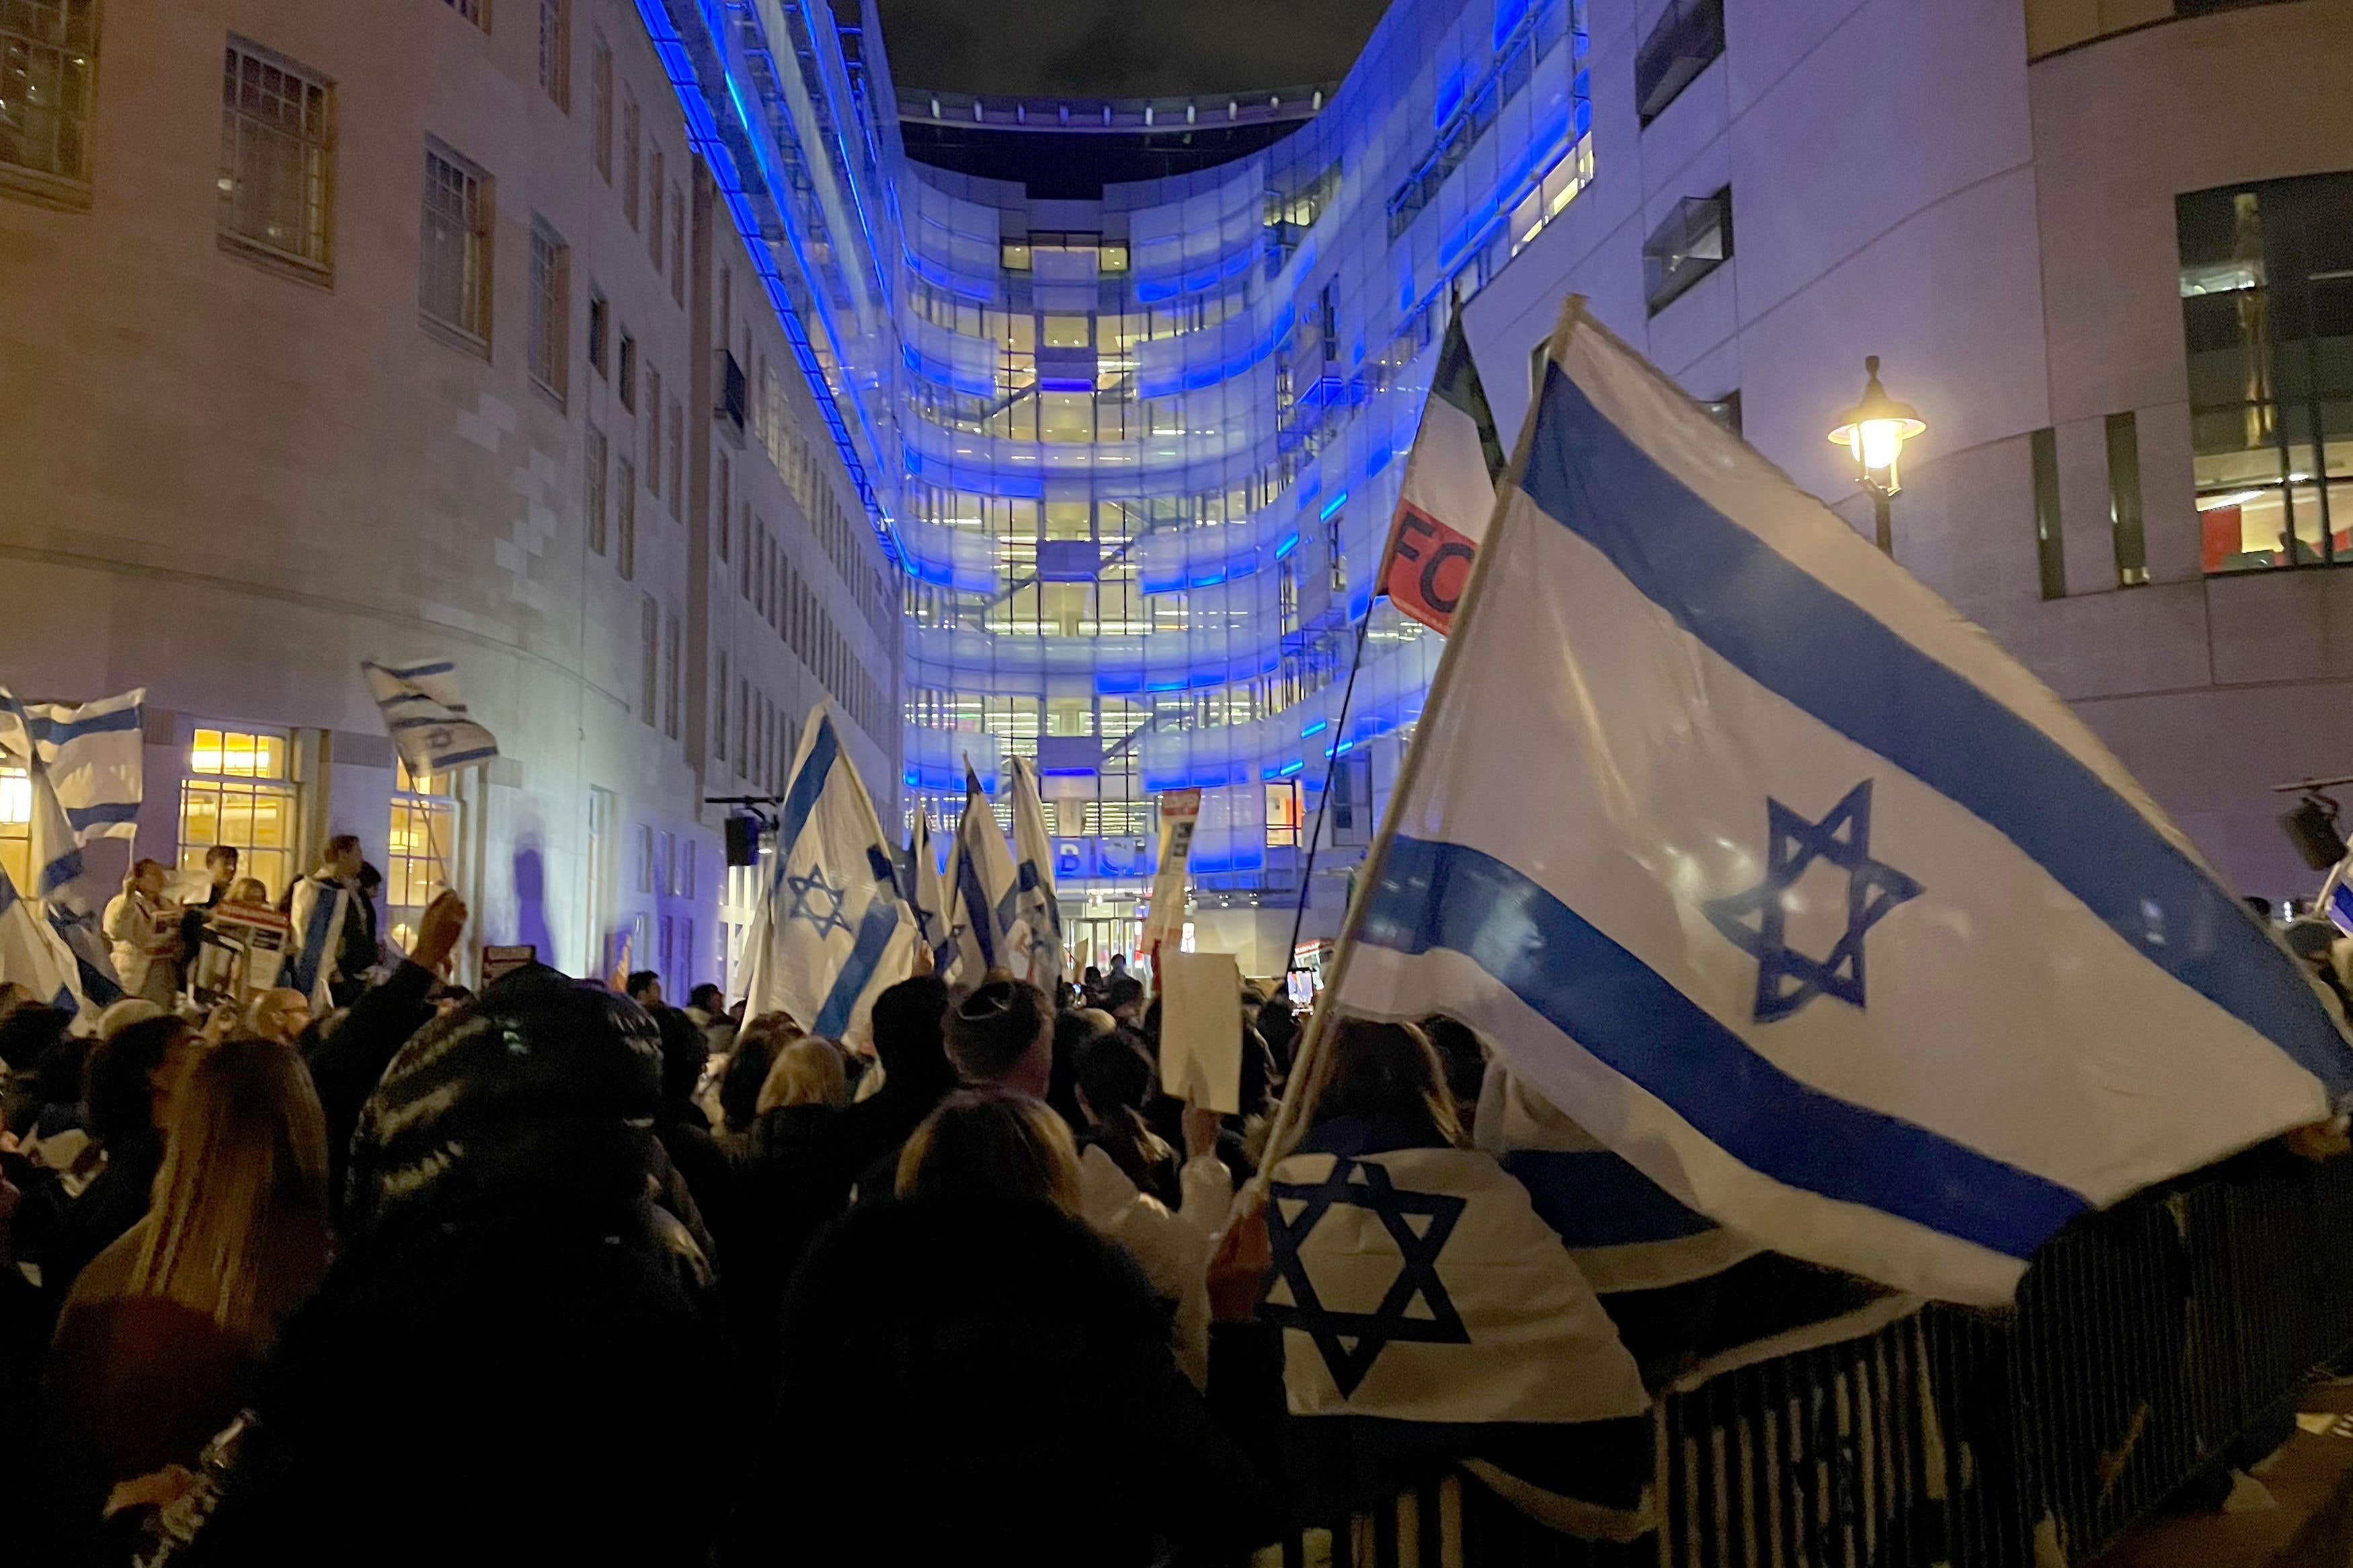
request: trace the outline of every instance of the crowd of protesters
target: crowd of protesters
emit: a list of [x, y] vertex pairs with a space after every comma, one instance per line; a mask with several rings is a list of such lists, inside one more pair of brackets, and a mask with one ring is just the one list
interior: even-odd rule
[[[448, 893], [426, 910], [407, 953], [372, 972], [339, 960], [333, 1009], [288, 991], [208, 1016], [157, 984], [87, 1024], [21, 994], [0, 1005], [6, 1134], [0, 1145], [0, 1475], [7, 1544], [36, 1563], [928, 1562], [1001, 1545], [1033, 1562], [1100, 1564], [1240, 1561], [1280, 1534], [1281, 1339], [1254, 1315], [1270, 1258], [1266, 1225], [1248, 1189], [1300, 1032], [1287, 1003], [1245, 995], [1243, 1114], [1219, 1116], [1160, 1092], [1155, 1007], [1122, 968], [1052, 996], [1001, 975], [957, 989], [923, 973], [881, 994], [860, 1047], [814, 1037], [786, 1015], [732, 1016], [708, 984], [672, 1008], [649, 973], [617, 991], [530, 964], [470, 994], [447, 983], [467, 910]], [[182, 941], [143, 867], [126, 888], [122, 937], [164, 964]], [[1448, 1092], [1440, 1055], [1419, 1045], [1427, 1069], [1404, 1096]], [[235, 862], [213, 868], [215, 903], [234, 896]], [[314, 875], [357, 879], [340, 846]]]

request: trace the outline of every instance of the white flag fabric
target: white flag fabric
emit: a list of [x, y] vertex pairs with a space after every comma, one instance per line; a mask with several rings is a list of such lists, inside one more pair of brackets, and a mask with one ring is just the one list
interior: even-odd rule
[[1027, 926], [1014, 924], [1015, 866], [1006, 839], [975, 772], [967, 765], [967, 797], [956, 834], [949, 871], [950, 931], [957, 952], [952, 980], [958, 984], [976, 985], [988, 970], [1012, 971], [1016, 952], [1027, 941]]
[[0, 868], [0, 980], [24, 986], [36, 997], [69, 1013], [79, 1013], [84, 998], [74, 953], [32, 900], [23, 897], [5, 870]]
[[747, 1017], [782, 1009], [814, 1035], [837, 1040], [865, 1040], [874, 996], [913, 973], [916, 923], [900, 896], [888, 838], [852, 761], [843, 749], [830, 712], [822, 702], [811, 711], [797, 752], [778, 826], [775, 859], [760, 914], [749, 937], [753, 960], [745, 988]]
[[1055, 885], [1052, 840], [1046, 827], [1035, 764], [1026, 757], [1014, 758], [1013, 831], [1016, 864], [1013, 905], [1001, 922], [1008, 929], [1021, 928], [1027, 939], [1024, 951], [1013, 955], [1013, 973], [1044, 990], [1050, 997], [1058, 997], [1065, 973], [1062, 922]]
[[1506, 461], [1459, 312], [1448, 325], [1406, 468], [1380, 575], [1380, 588], [1400, 611], [1443, 635], [1448, 633], [1494, 502], [1495, 488]]
[[955, 964], [955, 949], [950, 934], [948, 888], [932, 841], [929, 818], [919, 812], [908, 848], [902, 890], [917, 925], [919, 941], [933, 951], [934, 973], [944, 978]]
[[362, 672], [398, 752], [413, 774], [434, 774], [490, 762], [498, 756], [497, 743], [489, 731], [471, 718], [459, 690], [453, 662], [447, 659], [395, 667], [363, 661]]
[[1548, 363], [1391, 808], [1335, 1001], [1346, 1012], [1392, 1019], [1451, 1014], [1481, 1033], [1541, 1094], [1681, 1205], [1776, 1250], [1934, 1298], [2004, 1303], [2038, 1246], [2076, 1215], [2327, 1114], [2353, 1089], [2353, 1052], [2316, 986], [2059, 697], [1814, 499], [1801, 492], [1572, 302], [1548, 350]]
[[339, 883], [307, 875], [297, 880], [291, 890], [289, 906], [293, 955], [290, 966], [285, 973], [286, 984], [309, 997], [317, 1015], [323, 1017], [332, 1007], [332, 984], [342, 943], [343, 923], [352, 914], [353, 891]]
[[101, 837], [135, 837], [137, 816], [143, 794], [143, 688], [83, 704], [21, 703], [0, 689], [0, 749], [20, 763], [37, 762], [46, 772], [77, 845]]

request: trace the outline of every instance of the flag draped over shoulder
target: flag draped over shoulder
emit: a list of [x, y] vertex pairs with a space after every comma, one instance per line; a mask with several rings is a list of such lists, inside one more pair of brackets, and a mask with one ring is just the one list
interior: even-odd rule
[[1012, 969], [1017, 949], [1026, 941], [1027, 926], [1015, 924], [1016, 871], [1007, 841], [976, 773], [968, 765], [966, 802], [957, 829], [949, 868], [950, 928], [956, 952], [954, 979], [958, 984], [977, 984], [985, 972]]
[[1448, 633], [1490, 515], [1506, 459], [1459, 313], [1449, 324], [1406, 468], [1379, 580], [1381, 589], [1403, 613], [1442, 634]]
[[812, 710], [796, 757], [780, 819], [768, 887], [746, 944], [752, 966], [746, 981], [747, 1016], [782, 1009], [814, 1035], [839, 1040], [866, 1038], [873, 997], [911, 973], [917, 937], [915, 921], [900, 897], [891, 850], [878, 816], [826, 706]]
[[453, 662], [435, 660], [397, 667], [363, 661], [363, 676], [381, 711], [388, 734], [412, 773], [431, 774], [490, 762], [498, 756], [497, 743], [490, 731], [471, 717], [459, 691]]
[[84, 868], [81, 846], [98, 837], [134, 837], [137, 810], [143, 795], [143, 688], [85, 704], [25, 703], [0, 687], [0, 751], [26, 770], [34, 897], [48, 924], [74, 958], [74, 1001], [106, 1005], [123, 995], [100, 922], [99, 906], [81, 884]]
[[307, 875], [295, 882], [288, 903], [294, 957], [284, 973], [285, 984], [311, 999], [313, 1008], [322, 1017], [333, 1007], [331, 984], [342, 946], [343, 924], [352, 914], [352, 890], [338, 882]]
[[2353, 1089], [2353, 1053], [2315, 985], [2060, 698], [1814, 499], [1802, 493], [1571, 302], [1385, 826], [1335, 999], [1344, 1012], [1395, 1019], [1448, 1014], [1474, 1027], [1531, 1087], [1682, 1207], [1777, 1251], [1938, 1299], [2006, 1303], [2034, 1249], [2075, 1215], [2326, 1114]]
[[1014, 759], [1013, 834], [1016, 850], [1015, 882], [1011, 909], [1000, 912], [1001, 922], [1008, 931], [1019, 927], [1026, 934], [1025, 951], [1014, 955], [1013, 972], [1056, 997], [1064, 976], [1063, 928], [1055, 886], [1052, 841], [1046, 826], [1035, 763], [1026, 757]]
[[902, 892], [916, 923], [919, 941], [932, 950], [934, 973], [944, 977], [954, 965], [955, 949], [950, 934], [948, 889], [931, 837], [929, 817], [919, 813], [909, 842], [902, 879]]

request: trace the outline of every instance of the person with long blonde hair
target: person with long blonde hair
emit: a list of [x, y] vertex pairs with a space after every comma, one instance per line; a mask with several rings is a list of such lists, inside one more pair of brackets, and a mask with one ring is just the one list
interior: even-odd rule
[[61, 1482], [92, 1507], [114, 1485], [174, 1464], [193, 1465], [205, 1441], [237, 1414], [281, 1325], [322, 1279], [329, 1259], [327, 1141], [321, 1104], [301, 1059], [280, 1043], [241, 1035], [196, 1050], [174, 1088], [149, 1215], [99, 1254], [76, 1279], [58, 1322], [49, 1365], [47, 1407], [58, 1433]]

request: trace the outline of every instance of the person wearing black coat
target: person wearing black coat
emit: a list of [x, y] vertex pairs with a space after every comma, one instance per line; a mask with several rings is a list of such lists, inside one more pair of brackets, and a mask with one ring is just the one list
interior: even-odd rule
[[712, 1527], [702, 1498], [733, 1479], [712, 1477], [704, 1455], [739, 1453], [744, 1439], [725, 1385], [712, 1377], [712, 1322], [673, 1239], [678, 1228], [648, 1198], [651, 1116], [659, 1100], [660, 1050], [651, 1024], [636, 1005], [598, 987], [540, 970], [511, 976], [422, 1030], [396, 1054], [362, 1114], [352, 1153], [343, 1247], [321, 1289], [284, 1328], [253, 1400], [190, 1492], [162, 1509], [150, 1568], [307, 1564], [377, 1565], [622, 1562], [638, 1568], [705, 1568]]
[[855, 1184], [861, 1203], [888, 1196], [901, 1145], [957, 1083], [957, 1074], [946, 1057], [943, 1031], [949, 1001], [948, 987], [936, 975], [917, 975], [888, 988], [876, 998], [870, 1019], [874, 1046], [884, 1072], [882, 1088], [841, 1112], [835, 1131], [835, 1155], [845, 1180]]

